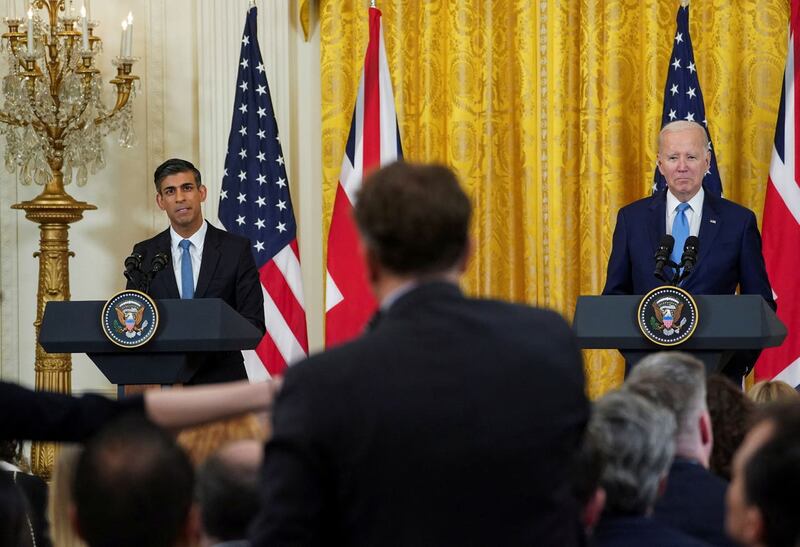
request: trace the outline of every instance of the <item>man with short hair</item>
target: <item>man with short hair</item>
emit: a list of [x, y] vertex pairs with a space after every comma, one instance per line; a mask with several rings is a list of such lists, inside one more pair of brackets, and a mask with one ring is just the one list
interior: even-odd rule
[[800, 403], [774, 403], [763, 409], [735, 456], [732, 467], [732, 480], [727, 496], [726, 530], [738, 543], [747, 547], [796, 547], [800, 541], [800, 521], [797, 517], [800, 507]]
[[593, 538], [595, 547], [698, 547], [706, 544], [661, 523], [651, 516], [656, 499], [663, 486], [674, 452], [675, 419], [668, 410], [631, 390], [622, 389], [610, 392], [595, 402], [588, 430], [596, 440], [606, 461], [601, 478], [601, 484], [606, 493], [605, 511], [594, 531]]
[[77, 463], [72, 488], [73, 507], [71, 513], [74, 530], [91, 547], [168, 547], [193, 545], [199, 536], [196, 511], [193, 507], [193, 489], [194, 473], [188, 457], [166, 432], [139, 416], [126, 416], [109, 424], [88, 442]]
[[363, 337], [313, 357], [288, 369], [273, 415], [273, 434], [266, 447], [262, 486], [262, 509], [254, 526], [253, 543], [257, 546], [293, 545], [404, 546], [441, 545], [576, 546], [580, 535], [579, 508], [570, 491], [569, 472], [574, 453], [578, 450], [589, 412], [581, 356], [570, 328], [557, 313], [508, 303], [464, 297], [457, 284], [470, 255], [469, 225], [472, 207], [453, 172], [447, 167], [396, 163], [370, 174], [359, 193], [354, 215], [365, 251], [368, 276], [380, 306], [380, 316]]
[[664, 407], [674, 415], [677, 426], [675, 436], [675, 456], [670, 468], [665, 491], [656, 503], [654, 517], [665, 524], [713, 545], [733, 546], [733, 541], [724, 533], [725, 495], [728, 483], [708, 470], [713, 441], [712, 425], [706, 402], [706, 389], [705, 370], [702, 362], [688, 354], [679, 352], [660, 352], [644, 358], [634, 367], [625, 383], [626, 388], [639, 394]]
[[[132, 252], [141, 255], [143, 265], [148, 266], [155, 255], [161, 253], [171, 257], [163, 271], [156, 275], [150, 286], [149, 295], [155, 298], [221, 298], [263, 333], [265, 332], [263, 294], [249, 239], [216, 228], [204, 220], [201, 207], [206, 198], [206, 188], [202, 183], [200, 173], [193, 164], [185, 160], [173, 158], [164, 162], [154, 172], [157, 205], [167, 214], [171, 226], [153, 238], [137, 243]], [[187, 384], [202, 384], [247, 379], [241, 351], [219, 352], [195, 353], [187, 357], [186, 368], [179, 373], [178, 381]], [[136, 288], [129, 280], [127, 289]]]
[[210, 547], [246, 547], [250, 545], [247, 539], [249, 526], [258, 512], [260, 492], [258, 486], [259, 471], [263, 458], [263, 443], [250, 438], [226, 444], [204, 462], [198, 473], [196, 490], [201, 513], [203, 545]]

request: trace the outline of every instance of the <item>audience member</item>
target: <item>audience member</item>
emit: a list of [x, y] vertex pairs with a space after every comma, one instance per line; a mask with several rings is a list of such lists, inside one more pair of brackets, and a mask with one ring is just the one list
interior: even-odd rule
[[83, 449], [81, 444], [60, 444], [53, 469], [48, 507], [48, 517], [50, 524], [50, 533], [53, 543], [58, 547], [86, 547], [86, 543], [76, 534], [70, 519], [70, 510], [72, 506], [72, 499], [71, 490], [78, 459]]
[[720, 374], [712, 374], [706, 378], [707, 390], [706, 400], [711, 420], [714, 439], [710, 460], [710, 470], [718, 476], [730, 482], [731, 474], [731, 463], [735, 452], [742, 443], [755, 408], [753, 401], [748, 398], [736, 384], [726, 377]]
[[656, 503], [654, 514], [654, 519], [713, 545], [728, 546], [734, 545], [724, 532], [726, 482], [708, 470], [713, 441], [711, 420], [706, 403], [705, 369], [702, 362], [686, 353], [676, 352], [659, 352], [645, 357], [633, 368], [625, 384], [626, 388], [637, 393], [662, 406], [672, 413], [676, 421], [675, 444], [675, 456], [670, 468], [665, 490]]
[[740, 544], [747, 547], [795, 547], [800, 540], [800, 450], [800, 403], [794, 401], [770, 404], [763, 408], [734, 458], [732, 482], [728, 492], [726, 526], [729, 533]]
[[7, 547], [33, 547], [33, 543], [31, 526], [28, 516], [28, 505], [24, 495], [14, 482], [11, 476], [4, 474], [0, 474], [0, 545]]
[[606, 461], [600, 482], [606, 493], [605, 511], [594, 531], [594, 539], [596, 547], [696, 547], [706, 544], [651, 518], [656, 499], [664, 484], [674, 451], [675, 419], [667, 409], [630, 390], [617, 390], [607, 394], [597, 401], [588, 429], [595, 438]]
[[199, 386], [173, 390], [150, 390], [139, 396], [134, 396], [117, 401], [94, 395], [86, 395], [79, 397], [43, 391], [33, 391], [15, 384], [0, 381], [0, 439], [16, 439], [66, 441], [83, 441], [112, 419], [128, 412], [145, 415], [155, 423], [165, 428], [174, 429], [195, 425], [248, 412], [264, 412], [270, 409], [279, 382], [273, 381], [253, 384], [243, 381], [209, 386]]
[[75, 508], [73, 521], [77, 534], [91, 547], [164, 547], [193, 545], [199, 535], [196, 511], [193, 506], [194, 473], [188, 458], [167, 433], [139, 416], [125, 416], [110, 423], [88, 442], [78, 461], [72, 489]]
[[48, 494], [48, 485], [41, 478], [28, 473], [29, 467], [22, 455], [22, 445], [18, 441], [0, 440], [0, 474], [9, 476], [20, 490], [26, 499], [28, 509], [26, 516], [30, 525], [30, 531], [32, 542], [38, 547], [49, 547], [51, 543], [46, 513]]
[[605, 459], [598, 443], [591, 431], [587, 429], [580, 449], [575, 460], [571, 475], [573, 493], [581, 508], [581, 521], [587, 536], [591, 534], [599, 519], [605, 506], [606, 494], [601, 484], [601, 479], [605, 463]]
[[785, 382], [778, 380], [772, 380], [768, 381], [761, 381], [753, 385], [747, 392], [748, 397], [753, 400], [756, 404], [762, 404], [779, 401], [800, 401], [800, 395], [792, 386]]
[[263, 458], [263, 443], [255, 440], [243, 440], [227, 444], [205, 461], [198, 473], [196, 492], [201, 512], [202, 534], [202, 546], [207, 547], [245, 547], [250, 544], [247, 540], [248, 530], [259, 509], [259, 490], [258, 483], [259, 471]]
[[314, 356], [289, 368], [273, 414], [273, 434], [265, 449], [261, 512], [253, 531], [255, 546], [328, 544], [354, 546], [435, 545], [571, 546], [580, 541], [579, 507], [570, 492], [569, 473], [589, 416], [581, 355], [570, 327], [557, 313], [503, 302], [467, 298], [457, 286], [470, 254], [469, 226], [471, 206], [452, 171], [445, 167], [398, 163], [377, 170], [363, 183], [354, 213], [364, 249], [368, 278], [382, 310], [372, 329], [357, 340]]

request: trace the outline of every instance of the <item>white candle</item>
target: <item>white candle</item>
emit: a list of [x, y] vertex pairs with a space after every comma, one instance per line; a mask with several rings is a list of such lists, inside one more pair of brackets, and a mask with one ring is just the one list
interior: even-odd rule
[[121, 24], [122, 28], [122, 31], [120, 45], [120, 57], [125, 57], [125, 48], [127, 28], [127, 21], [123, 20]]
[[126, 53], [127, 57], [132, 57], [132, 43], [133, 17], [131, 12], [128, 13], [127, 20], [128, 25], [127, 30]]
[[80, 10], [81, 18], [82, 45], [83, 50], [88, 52], [89, 48], [89, 38], [87, 18], [85, 6], [81, 6], [81, 12]]
[[32, 8], [29, 8], [27, 15], [28, 19], [27, 38], [27, 50], [29, 54], [33, 54], [34, 50], [33, 35], [33, 15]]
[[84, 4], [86, 8], [86, 12], [87, 20], [91, 21], [91, 5], [90, 0], [85, 0]]

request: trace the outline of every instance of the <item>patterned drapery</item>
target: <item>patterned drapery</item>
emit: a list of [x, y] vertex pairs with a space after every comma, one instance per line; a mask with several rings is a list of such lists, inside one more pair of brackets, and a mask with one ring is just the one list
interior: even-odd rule
[[[463, 285], [469, 293], [552, 307], [571, 320], [577, 295], [598, 293], [602, 289], [617, 209], [648, 194], [652, 180], [665, 77], [675, 29], [676, 0], [572, 0], [568, 1], [488, 0], [381, 0], [386, 47], [393, 81], [405, 157], [410, 160], [444, 162], [457, 170], [476, 208], [472, 232], [477, 251]], [[690, 7], [690, 26], [711, 134], [714, 139], [725, 195], [761, 214], [786, 51], [789, 0], [696, 0]], [[327, 228], [367, 40], [367, 1], [319, 0], [321, 51], [324, 224]], [[590, 396], [597, 396], [622, 381], [622, 361], [613, 350], [585, 352]]]

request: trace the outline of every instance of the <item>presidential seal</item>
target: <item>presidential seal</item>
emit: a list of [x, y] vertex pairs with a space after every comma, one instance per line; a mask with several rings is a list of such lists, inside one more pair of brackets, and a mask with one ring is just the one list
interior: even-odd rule
[[131, 348], [139, 347], [147, 343], [156, 332], [158, 324], [158, 311], [154, 301], [145, 293], [134, 290], [125, 290], [111, 297], [104, 305], [101, 316], [101, 328], [108, 339], [117, 346]]
[[686, 290], [673, 286], [662, 286], [654, 289], [642, 298], [638, 307], [637, 320], [640, 329], [645, 337], [656, 344], [662, 346], [673, 346], [683, 343], [691, 337], [697, 325], [698, 319], [698, 308], [692, 296]]

